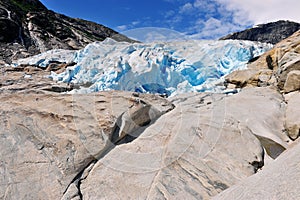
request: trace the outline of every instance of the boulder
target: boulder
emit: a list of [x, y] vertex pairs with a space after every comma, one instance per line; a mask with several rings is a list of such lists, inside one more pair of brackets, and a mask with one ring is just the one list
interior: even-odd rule
[[230, 74], [225, 77], [225, 84], [231, 88], [233, 87], [237, 88], [252, 87], [266, 87], [271, 85], [276, 87], [283, 92], [288, 93], [299, 89], [300, 87], [299, 81], [300, 59], [299, 60], [300, 54], [300, 31], [297, 31], [290, 37], [282, 41], [275, 45], [273, 49], [267, 52], [254, 61], [249, 63], [246, 70], [239, 70], [234, 72]]
[[300, 90], [300, 70], [294, 70], [290, 72], [289, 72], [286, 79], [284, 86], [284, 92], [287, 93], [295, 91]]
[[[37, 90], [21, 92], [3, 93], [0, 97], [0, 143], [2, 144], [0, 150], [0, 171], [1, 175], [0, 182], [0, 199], [58, 199], [72, 194], [78, 197], [80, 196], [76, 185], [79, 181], [79, 176], [87, 174], [89, 168], [97, 158], [105, 155], [109, 149], [114, 148], [116, 144], [112, 140], [116, 123], [116, 119], [120, 117], [123, 113], [130, 112], [133, 104], [132, 99], [145, 102], [150, 110], [156, 110], [155, 119], [172, 109], [173, 105], [166, 100], [158, 96], [150, 95], [140, 95], [140, 97], [135, 97], [127, 92], [106, 92], [88, 95], [68, 95], [48, 93]], [[146, 110], [139, 111], [141, 107], [135, 107], [135, 112], [140, 112], [141, 115], [147, 115]], [[148, 124], [138, 124], [142, 127], [146, 127]], [[152, 123], [152, 119], [148, 119], [148, 123]], [[132, 123], [129, 121], [124, 124], [130, 127], [127, 123]], [[127, 134], [131, 134], [129, 129]]]
[[246, 179], [234, 186], [214, 197], [213, 200], [225, 200], [230, 199], [241, 200], [248, 199], [246, 200], [269, 199], [300, 199], [300, 195], [299, 191], [298, 182], [300, 178], [300, 173], [299, 169], [300, 157], [299, 158], [300, 150], [300, 144], [298, 143], [295, 147], [285, 152], [281, 155], [271, 164], [258, 173]]
[[[225, 85], [229, 84], [234, 85], [235, 85], [235, 88], [252, 87], [259, 87], [268, 86], [270, 85], [270, 81], [272, 77], [272, 70], [267, 69], [261, 70], [251, 69], [247, 69], [245, 70], [241, 70], [235, 71], [226, 76], [225, 83]], [[229, 88], [228, 87], [228, 86], [225, 87]]]
[[116, 199], [120, 198], [125, 199], [209, 199], [214, 196], [260, 170], [264, 165], [264, 159], [269, 153], [274, 159], [283, 152], [288, 145], [285, 141], [289, 138], [283, 133], [284, 111], [280, 106], [283, 100], [281, 95], [271, 88], [250, 88], [232, 96], [217, 94], [184, 94], [168, 99], [177, 107], [161, 117], [144, 131], [140, 137], [130, 143], [118, 146], [112, 150], [101, 159], [99, 159], [90, 171], [88, 176], [81, 181], [80, 190], [84, 199], [103, 199], [107, 198]]
[[289, 137], [293, 139], [294, 140], [298, 138], [300, 134], [300, 93], [298, 92], [294, 92], [296, 93], [291, 93], [288, 95], [286, 95], [287, 102], [286, 117], [286, 127]]
[[[300, 71], [300, 61], [299, 57], [295, 59], [291, 58], [290, 59], [292, 60], [290, 60], [280, 67], [278, 71], [277, 70], [278, 83], [277, 85], [280, 90], [285, 90], [285, 86], [287, 90], [288, 91], [294, 87], [299, 87], [299, 82], [297, 78], [297, 71]], [[289, 72], [292, 72], [291, 74], [290, 80], [289, 81], [287, 80]], [[296, 81], [294, 84], [293, 81]], [[293, 72], [291, 71], [295, 71]], [[300, 54], [299, 55], [300, 57]], [[289, 88], [290, 87], [292, 88]]]

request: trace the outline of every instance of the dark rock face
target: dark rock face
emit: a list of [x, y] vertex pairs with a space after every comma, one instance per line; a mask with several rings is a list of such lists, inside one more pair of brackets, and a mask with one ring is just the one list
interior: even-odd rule
[[54, 48], [67, 49], [79, 49], [94, 41], [102, 41], [108, 37], [112, 38], [118, 41], [123, 41], [132, 42], [132, 40], [105, 26], [84, 20], [71, 18], [61, 14], [59, 14], [49, 10], [37, 0], [1, 0], [0, 5], [0, 24], [1, 28], [0, 33], [0, 59], [10, 64], [11, 60], [37, 54]]
[[13, 42], [18, 36], [19, 32], [19, 28], [18, 24], [10, 20], [6, 19], [0, 19], [0, 25], [1, 29], [0, 30], [0, 42]]
[[264, 24], [259, 25], [253, 28], [248, 29], [243, 31], [231, 34], [224, 37], [220, 38], [220, 40], [233, 39], [246, 40], [263, 42], [275, 44], [288, 37], [300, 29], [300, 24], [298, 23], [287, 21], [280, 20], [280, 21]]

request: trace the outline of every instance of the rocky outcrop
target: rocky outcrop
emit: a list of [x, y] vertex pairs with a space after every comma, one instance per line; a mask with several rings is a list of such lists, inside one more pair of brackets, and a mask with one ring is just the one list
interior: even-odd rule
[[[82, 95], [59, 94], [44, 88], [63, 87], [60, 83], [53, 83], [45, 77], [49, 71], [32, 66], [20, 66], [15, 68], [1, 67], [1, 91], [0, 138], [2, 146], [0, 150], [1, 161], [0, 165], [1, 179], [0, 199], [7, 199], [113, 199], [117, 198], [128, 199], [153, 199], [168, 198], [209, 199], [261, 170], [269, 162], [281, 155], [284, 150], [290, 148], [291, 141], [286, 134], [285, 127], [295, 127], [297, 116], [285, 116], [285, 99], [274, 87], [248, 88], [235, 95], [200, 93], [183, 94], [179, 96], [167, 99], [154, 95], [116, 91]], [[289, 101], [290, 107], [298, 103], [291, 97]]]
[[288, 134], [291, 138], [295, 140], [296, 139], [300, 136], [300, 103], [300, 95], [299, 91], [297, 92], [291, 93], [287, 95], [285, 95], [285, 98], [287, 102], [286, 121], [286, 127]]
[[255, 61], [248, 64], [248, 68], [246, 70], [242, 70], [236, 71], [226, 77], [226, 81], [227, 87], [243, 88], [244, 87], [260, 87], [272, 85], [277, 87], [277, 88], [284, 93], [288, 93], [290, 92], [299, 90], [300, 86], [299, 76], [300, 64], [300, 59], [299, 61], [300, 53], [300, 39], [300, 31], [298, 31], [287, 39], [275, 45], [273, 49], [267, 52], [260, 57]]
[[213, 198], [213, 200], [221, 200], [230, 199], [241, 200], [245, 199], [249, 200], [266, 199], [286, 199], [290, 200], [295, 199], [300, 199], [299, 188], [297, 183], [300, 177], [299, 168], [300, 159], [299, 155], [300, 151], [300, 144], [298, 143], [295, 147], [289, 150], [284, 153], [277, 159], [268, 166], [258, 173], [242, 181], [238, 184], [232, 187]]
[[2, 0], [0, 3], [0, 24], [1, 28], [0, 33], [0, 60], [10, 63], [12, 59], [16, 59], [33, 55], [52, 49], [79, 49], [94, 41], [102, 41], [108, 37], [112, 38], [118, 41], [124, 41], [133, 42], [130, 39], [105, 26], [84, 20], [71, 18], [54, 12], [49, 10], [37, 0]]
[[1, 158], [0, 171], [2, 175], [0, 195], [2, 199], [22, 199], [26, 198], [39, 199], [94, 199], [105, 198], [142, 199], [171, 198], [208, 199], [263, 169], [266, 164], [281, 155], [285, 150], [290, 148], [291, 140], [297, 138], [286, 134], [285, 129], [291, 134], [297, 134], [298, 116], [285, 110], [293, 110], [299, 98], [281, 95], [275, 87], [248, 88], [235, 95], [201, 93], [197, 94], [185, 94], [167, 99], [154, 95], [123, 92], [119, 91], [98, 93], [86, 95], [64, 94], [65, 91], [70, 91], [77, 86], [60, 83], [53, 83], [47, 76], [50, 70], [58, 71], [75, 63], [61, 63], [57, 61], [51, 63], [46, 67], [23, 65], [16, 67], [1, 67], [0, 104], [0, 130], [2, 147], [0, 152]]
[[245, 40], [256, 41], [275, 44], [287, 38], [300, 29], [300, 24], [298, 23], [287, 21], [280, 20], [280, 21], [263, 24], [258, 25], [252, 28], [250, 28], [240, 32], [230, 34], [219, 39], [222, 39], [220, 40], [232, 39]]
[[287, 39], [279, 43], [270, 51], [263, 55], [255, 61], [248, 64], [248, 68], [244, 70], [236, 71], [226, 77], [226, 84], [227, 88], [264, 87], [272, 85], [283, 94], [287, 103], [286, 116], [288, 120], [286, 130], [290, 138], [294, 140], [299, 137], [299, 126], [296, 102], [298, 101], [299, 96], [295, 95], [289, 102], [288, 99], [293, 94], [299, 92], [300, 86], [299, 72], [300, 68], [300, 63], [299, 59], [300, 55], [300, 30]]
[[50, 91], [54, 92], [59, 93], [70, 91], [78, 87], [73, 85], [69, 85], [65, 83], [60, 83], [54, 82], [46, 77], [51, 73], [47, 70], [51, 67], [52, 70], [58, 72], [65, 69], [66, 66], [74, 65], [74, 63], [51, 63], [48, 68], [42, 68], [38, 66], [30, 65], [23, 65], [16, 67], [10, 67], [0, 66], [0, 75], [1, 79], [0, 86], [0, 94], [9, 93], [13, 93], [23, 91], [30, 91], [34, 90], [45, 91]]
[[282, 98], [279, 93], [270, 88], [257, 88], [246, 90], [234, 96], [212, 94], [188, 94], [169, 99], [175, 104], [176, 108], [160, 118], [156, 123], [147, 128], [139, 138], [129, 144], [118, 146], [95, 164], [89, 175], [81, 184], [81, 191], [84, 198], [89, 199], [121, 198], [126, 199], [208, 199], [260, 170], [264, 165], [265, 158], [271, 156], [275, 159], [288, 146], [287, 137], [282, 131], [284, 119], [283, 113], [281, 108]]
[[[164, 99], [153, 95], [141, 95], [137, 97], [125, 92], [109, 92], [87, 95], [63, 95], [36, 90], [23, 92], [2, 93], [0, 97], [1, 104], [0, 113], [0, 136], [1, 148], [0, 153], [1, 159], [0, 163], [1, 183], [0, 199], [59, 199], [73, 192], [75, 196], [80, 197], [80, 182], [94, 163], [116, 146], [127, 134], [132, 140], [139, 135], [134, 134], [136, 129], [129, 128], [121, 135], [115, 128], [119, 117], [126, 114], [127, 118], [121, 123], [126, 127], [137, 127], [144, 128], [155, 122], [160, 116], [173, 109], [173, 105]], [[146, 123], [136, 124], [135, 113], [145, 116]]]
[[284, 84], [284, 88], [283, 88], [286, 93], [292, 92], [295, 91], [300, 90], [300, 70], [293, 70], [288, 73]]

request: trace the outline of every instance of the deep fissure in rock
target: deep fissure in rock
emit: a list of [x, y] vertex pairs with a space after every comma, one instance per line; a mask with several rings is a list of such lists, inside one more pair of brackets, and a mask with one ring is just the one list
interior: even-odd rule
[[91, 171], [94, 165], [112, 150], [118, 145], [130, 143], [139, 137], [149, 126], [153, 124], [163, 115], [169, 112], [175, 108], [175, 104], [172, 104], [172, 108], [163, 112], [156, 110], [152, 105], [148, 104], [142, 100], [137, 99], [136, 103], [142, 107], [138, 107], [138, 109], [133, 111], [129, 110], [121, 114], [117, 119], [113, 128], [110, 140], [100, 155], [95, 156], [93, 160], [88, 163], [87, 166], [82, 169], [74, 178], [67, 187], [63, 194], [66, 194], [73, 183], [78, 188], [78, 195], [80, 199], [83, 199], [83, 195], [80, 188], [82, 181], [86, 179], [88, 175], [84, 176], [87, 169], [89, 169], [87, 173]]

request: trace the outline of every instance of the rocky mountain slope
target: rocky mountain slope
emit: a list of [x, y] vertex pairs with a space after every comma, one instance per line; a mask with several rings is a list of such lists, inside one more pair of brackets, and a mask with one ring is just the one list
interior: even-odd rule
[[280, 21], [268, 23], [266, 24], [261, 24], [249, 29], [247, 29], [243, 31], [230, 34], [221, 38], [221, 40], [229, 39], [246, 40], [264, 42], [268, 43], [275, 44], [288, 37], [292, 35], [292, 34], [300, 29], [300, 24], [298, 23], [287, 21], [280, 20]]
[[248, 64], [248, 69], [237, 71], [227, 76], [226, 88], [240, 89], [240, 93], [232, 94], [204, 93], [187, 93], [168, 98], [156, 95], [117, 91], [101, 92], [89, 94], [58, 94], [73, 88], [65, 83], [55, 82], [45, 77], [51, 69], [64, 70], [67, 64], [52, 63], [48, 68], [26, 65], [0, 68], [1, 91], [0, 118], [0, 199], [212, 199], [272, 199], [276, 198], [299, 199], [299, 188], [297, 182], [300, 176], [298, 163], [300, 122], [299, 110], [300, 96], [299, 61], [300, 31], [276, 45], [273, 49], [264, 54], [255, 61]]
[[50, 49], [79, 49], [94, 41], [103, 41], [105, 38], [110, 37], [118, 41], [133, 41], [128, 38], [107, 27], [85, 20], [71, 18], [61, 14], [56, 13], [48, 9], [37, 0], [0, 0], [0, 24], [1, 28], [0, 33], [0, 60], [4, 61], [9, 63], [12, 59], [16, 59], [40, 53]]

